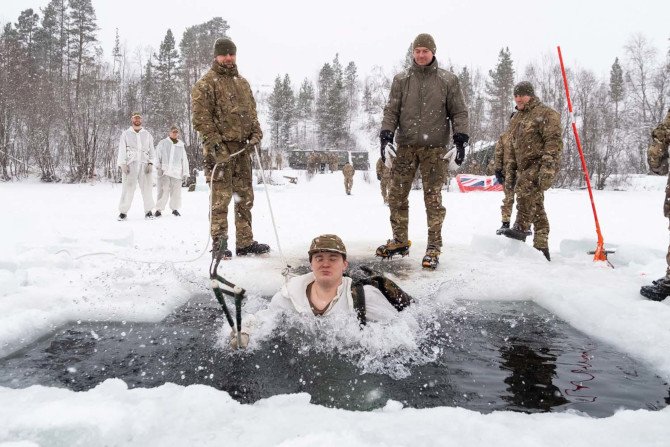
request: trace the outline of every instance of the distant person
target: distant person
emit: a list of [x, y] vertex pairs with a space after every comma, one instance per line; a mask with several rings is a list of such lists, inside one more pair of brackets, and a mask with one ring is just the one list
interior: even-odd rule
[[152, 210], [155, 204], [153, 197], [153, 166], [156, 156], [153, 137], [149, 132], [142, 127], [142, 115], [138, 112], [133, 112], [131, 116], [131, 126], [120, 135], [117, 159], [117, 166], [121, 168], [122, 174], [122, 193], [119, 205], [119, 213], [118, 220], [126, 220], [130, 208], [138, 185], [143, 199], [145, 218], [149, 219], [153, 218]]
[[157, 152], [158, 193], [155, 216], [160, 218], [169, 198], [170, 202], [170, 207], [174, 216], [180, 216], [178, 209], [181, 208], [181, 203], [182, 185], [189, 177], [189, 165], [183, 141], [179, 139], [179, 130], [176, 126], [172, 126], [169, 131], [168, 137], [158, 142]]
[[515, 173], [510, 172], [509, 168], [511, 157], [511, 144], [510, 139], [511, 137], [509, 132], [514, 126], [513, 120], [516, 115], [515, 111], [510, 117], [510, 122], [507, 128], [499, 138], [495, 146], [493, 164], [494, 162], [494, 174], [497, 180], [503, 187], [503, 191], [504, 195], [501, 207], [501, 217], [502, 223], [500, 228], [496, 232], [497, 235], [502, 235], [504, 230], [510, 228], [510, 224], [514, 201], [514, 197]]
[[228, 232], [228, 209], [231, 199], [235, 195], [234, 214], [236, 233], [236, 255], [262, 254], [270, 251], [269, 245], [253, 241], [252, 220], [252, 210], [254, 200], [252, 170], [252, 157], [255, 146], [261, 143], [262, 133], [257, 116], [256, 103], [248, 81], [239, 74], [236, 62], [236, 45], [229, 38], [218, 38], [214, 46], [214, 60], [210, 69], [197, 81], [192, 90], [192, 120], [194, 128], [199, 132], [203, 145], [205, 175], [212, 189], [211, 217], [212, 255], [214, 259], [230, 258], [233, 253], [227, 248]]
[[351, 190], [353, 183], [353, 179], [355, 171], [351, 163], [347, 161], [343, 167], [342, 171], [344, 176], [345, 191], [347, 195], [351, 195]]
[[453, 129], [453, 142], [457, 149], [456, 163], [460, 166], [465, 156], [465, 146], [469, 139], [468, 114], [457, 76], [446, 70], [439, 68], [435, 58], [436, 46], [433, 37], [428, 34], [418, 34], [412, 45], [413, 66], [394, 77], [385, 110], [380, 133], [381, 157], [385, 161], [385, 147], [396, 139], [398, 147], [391, 174], [391, 188], [389, 196], [390, 216], [393, 238], [377, 249], [376, 255], [386, 259], [396, 254], [407, 255], [411, 244], [408, 237], [409, 203], [408, 197], [415, 174], [418, 169], [421, 173], [428, 226], [428, 237], [425, 255], [422, 261], [422, 267], [435, 269], [438, 263], [442, 245], [442, 226], [445, 215], [441, 192], [444, 181], [442, 162]]
[[511, 122], [513, 126], [509, 130], [511, 146], [509, 171], [516, 179], [514, 190], [517, 201], [517, 212], [515, 224], [510, 228], [504, 229], [502, 234], [510, 238], [525, 241], [532, 224], [534, 228], [533, 246], [538, 250], [550, 261], [550, 254], [548, 246], [549, 222], [544, 207], [544, 192], [550, 188], [559, 169], [561, 152], [563, 147], [561, 118], [558, 112], [545, 105], [536, 97], [533, 85], [527, 81], [523, 81], [514, 86], [514, 97], [517, 113]]
[[380, 156], [376, 163], [376, 170], [377, 178], [380, 182], [381, 194], [385, 205], [388, 205], [388, 200], [390, 188], [389, 186], [391, 175], [391, 168], [387, 166], [387, 162], [392, 166], [392, 160], [385, 162]]
[[[659, 175], [668, 175], [668, 150], [670, 143], [670, 109], [664, 119], [652, 132], [652, 143], [648, 150], [648, 163], [652, 172]], [[670, 293], [670, 247], [668, 247], [666, 259], [668, 265], [665, 276], [657, 280], [653, 281], [652, 285], [643, 286], [640, 290], [641, 295], [649, 299], [656, 301], [663, 301]], [[670, 218], [670, 177], [669, 175], [663, 209], [665, 218]]]

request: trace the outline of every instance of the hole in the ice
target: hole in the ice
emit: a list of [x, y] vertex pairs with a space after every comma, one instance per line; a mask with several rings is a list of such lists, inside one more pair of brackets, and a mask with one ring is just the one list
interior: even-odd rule
[[668, 384], [643, 364], [603, 342], [591, 339], [532, 302], [460, 302], [438, 312], [418, 329], [414, 349], [391, 349], [381, 354], [353, 349], [334, 350], [313, 348], [312, 341], [324, 347], [323, 340], [313, 340], [297, 329], [282, 330], [263, 341], [253, 350], [239, 354], [221, 348], [217, 341], [222, 322], [215, 299], [199, 295], [160, 323], [81, 322], [62, 328], [18, 353], [0, 360], [0, 385], [17, 388], [37, 384], [87, 390], [110, 378], [121, 378], [131, 387], [154, 387], [169, 382], [185, 385], [204, 384], [226, 391], [241, 402], [251, 402], [278, 394], [308, 392], [313, 403], [341, 408], [367, 410], [383, 407], [390, 398], [410, 407], [458, 406], [484, 412], [507, 410], [531, 412], [578, 410], [594, 416], [609, 416], [619, 409], [661, 409], [670, 403]]

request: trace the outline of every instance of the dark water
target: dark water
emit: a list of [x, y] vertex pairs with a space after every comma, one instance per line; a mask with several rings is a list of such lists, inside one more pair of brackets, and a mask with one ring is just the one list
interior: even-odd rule
[[446, 310], [437, 327], [419, 349], [428, 350], [440, 348], [432, 360], [415, 364], [405, 361], [411, 375], [400, 379], [384, 374], [363, 373], [355, 361], [337, 352], [305, 352], [304, 343], [292, 342], [280, 335], [267, 339], [257, 350], [240, 354], [216, 346], [217, 332], [223, 322], [213, 296], [196, 296], [186, 305], [160, 323], [83, 322], [62, 328], [20, 352], [0, 360], [0, 385], [17, 388], [38, 384], [86, 391], [108, 378], [121, 378], [131, 387], [154, 387], [169, 382], [185, 385], [204, 384], [226, 391], [243, 403], [283, 393], [309, 392], [313, 403], [347, 409], [368, 410], [383, 407], [390, 398], [410, 407], [458, 406], [482, 412], [505, 410], [532, 412], [579, 410], [598, 417], [610, 415], [618, 408], [659, 410], [670, 403], [669, 385], [642, 364], [602, 342], [594, 341], [532, 302], [462, 302]]

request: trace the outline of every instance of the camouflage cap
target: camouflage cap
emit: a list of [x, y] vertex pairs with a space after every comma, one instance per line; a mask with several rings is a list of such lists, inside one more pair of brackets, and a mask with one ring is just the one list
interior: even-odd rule
[[131, 113], [131, 118], [133, 118], [137, 116], [141, 118], [142, 116], [140, 112], [135, 111]]
[[214, 56], [225, 55], [236, 55], [236, 46], [231, 39], [227, 38], [218, 38], [214, 45]]
[[417, 36], [414, 40], [412, 46], [413, 50], [420, 47], [428, 48], [434, 55], [436, 52], [436, 45], [434, 40], [431, 35], [426, 33], [422, 33]]
[[533, 97], [535, 96], [534, 89], [533, 85], [527, 81], [521, 81], [515, 85], [513, 92], [514, 96], [525, 96], [525, 95]]
[[318, 236], [313, 239], [308, 252], [310, 259], [313, 254], [320, 252], [333, 252], [342, 254], [346, 259], [346, 249], [344, 243], [337, 235], [331, 234], [325, 234]]

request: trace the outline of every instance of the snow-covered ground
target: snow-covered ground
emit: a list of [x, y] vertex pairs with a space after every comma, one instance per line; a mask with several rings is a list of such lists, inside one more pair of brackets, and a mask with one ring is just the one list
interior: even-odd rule
[[[169, 384], [153, 389], [130, 389], [120, 380], [114, 378], [87, 392], [37, 386], [24, 389], [0, 388], [0, 445], [246, 445], [361, 445], [666, 446], [670, 441], [670, 411], [623, 410], [610, 417], [598, 419], [574, 412], [539, 414], [496, 412], [486, 415], [460, 408], [411, 409], [391, 400], [382, 410], [365, 413], [326, 408], [311, 404], [306, 394], [276, 396], [250, 405], [239, 404], [226, 393], [204, 385], [184, 386]], [[664, 177], [632, 177], [628, 191], [594, 192], [606, 243], [618, 249], [610, 258], [615, 269], [594, 264], [584, 250], [595, 248], [595, 233], [591, 209], [586, 191], [550, 190], [546, 195], [546, 207], [552, 227], [550, 236], [551, 264], [530, 246], [493, 234], [500, 222], [501, 193], [459, 193], [455, 187], [443, 197], [448, 212], [443, 230], [445, 246], [436, 272], [421, 271], [420, 262], [427, 239], [421, 191], [412, 191], [410, 200], [411, 280], [401, 283], [412, 293], [446, 305], [459, 297], [474, 300], [533, 300], [591, 337], [604, 340], [652, 368], [666, 380], [670, 379], [670, 300], [659, 304], [640, 297], [639, 287], [664, 274], [668, 222], [662, 215]], [[116, 221], [120, 184], [56, 185], [22, 182], [0, 184], [2, 210], [0, 248], [0, 356], [7, 356], [70, 321], [85, 320], [159, 321], [208, 285], [208, 190], [201, 185], [196, 192], [185, 192], [181, 218], [168, 215], [153, 221], [144, 220], [138, 192], [126, 222]], [[356, 174], [352, 196], [345, 195], [341, 173], [318, 175], [308, 182], [299, 172], [287, 171], [282, 174], [299, 176], [299, 184], [290, 184], [276, 172], [269, 192], [282, 251], [290, 265], [304, 263], [310, 238], [322, 233], [336, 233], [344, 239], [351, 258], [372, 258], [375, 248], [389, 237], [388, 208], [382, 204], [377, 180], [365, 183], [362, 171]], [[272, 255], [262, 258], [234, 258], [222, 266], [227, 277], [246, 288], [253, 301], [272, 294], [281, 286], [284, 264], [276, 243], [263, 185], [257, 187], [254, 213], [255, 238], [272, 246]]]

